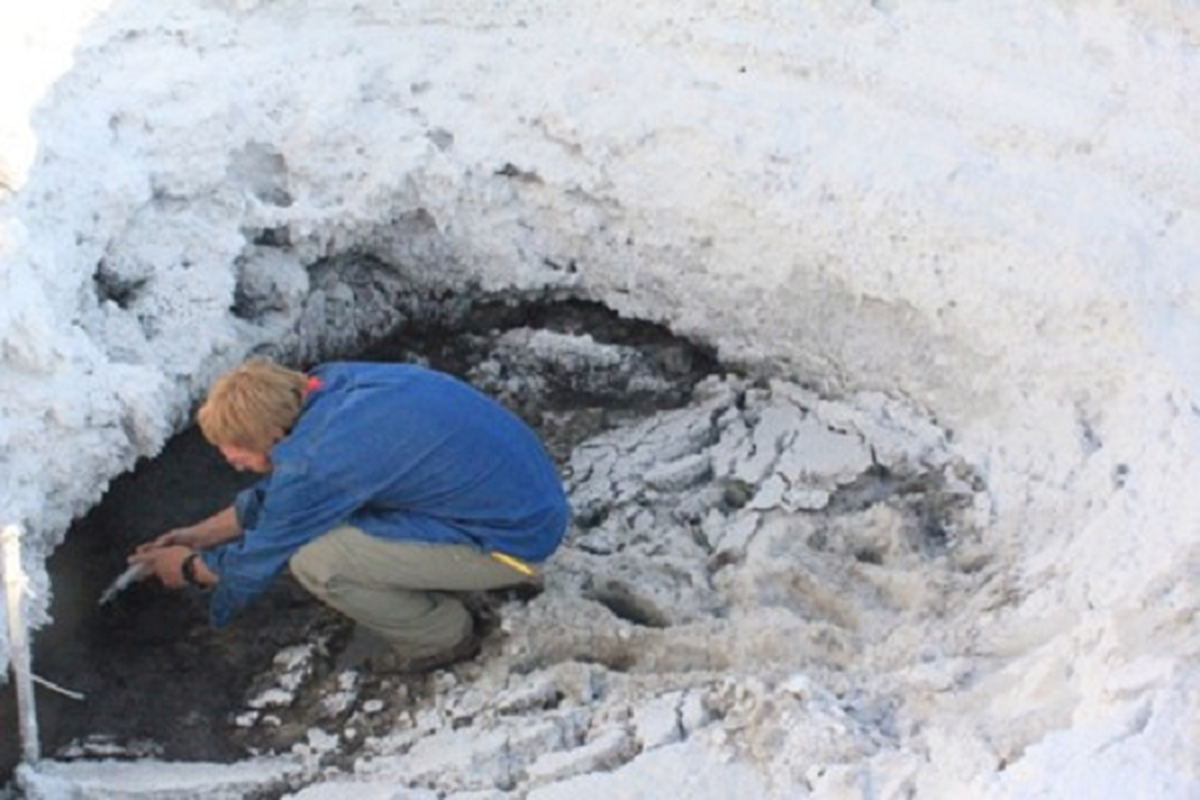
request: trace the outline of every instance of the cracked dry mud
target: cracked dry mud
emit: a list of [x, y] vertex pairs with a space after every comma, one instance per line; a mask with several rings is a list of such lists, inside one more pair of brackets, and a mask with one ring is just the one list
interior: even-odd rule
[[213, 633], [203, 625], [202, 602], [143, 587], [131, 591], [104, 629], [144, 625], [158, 632], [153, 658], [145, 634], [122, 641], [110, 656], [131, 670], [97, 691], [144, 703], [144, 673], [176, 676], [189, 687], [132, 716], [92, 717], [56, 743], [59, 757], [155, 753], [170, 758], [227, 758], [274, 752], [289, 758], [285, 777], [256, 790], [259, 796], [311, 795], [344, 783], [384, 780], [431, 793], [500, 791], [553, 799], [563, 778], [616, 768], [665, 746], [698, 742], [735, 752], [770, 775], [792, 774], [805, 764], [855, 761], [889, 745], [916, 717], [901, 705], [896, 687], [919, 674], [932, 683], [959, 680], [952, 657], [955, 603], [982, 583], [989, 552], [980, 534], [988, 512], [978, 477], [949, 453], [943, 431], [919, 413], [878, 393], [828, 400], [792, 382], [709, 375], [715, 365], [702, 353], [656, 334], [619, 338], [620, 322], [595, 307], [568, 304], [536, 316], [495, 308], [476, 331], [423, 329], [383, 344], [367, 357], [419, 360], [456, 372], [513, 406], [543, 432], [560, 463], [576, 515], [566, 542], [547, 568], [546, 592], [526, 603], [498, 595], [477, 597], [489, 631], [478, 659], [430, 676], [403, 678], [333, 667], [350, 627], [285, 580], [259, 612], [229, 631]]
[[976, 520], [982, 511], [977, 478], [947, 454], [939, 429], [882, 395], [831, 402], [783, 380], [751, 386], [736, 377], [709, 377], [699, 385], [692, 404], [596, 435], [576, 448], [564, 472], [577, 510], [576, 526], [547, 572], [547, 590], [529, 603], [503, 602], [479, 660], [409, 683], [349, 673], [326, 677], [323, 696], [348, 709], [337, 725], [314, 725], [293, 751], [314, 765], [294, 776], [291, 789], [313, 780], [318, 767], [334, 768], [321, 783], [375, 781], [428, 789], [431, 794], [498, 790], [531, 797], [557, 797], [555, 784], [572, 776], [614, 769], [658, 748], [698, 738], [773, 770], [863, 758], [898, 738], [898, 698], [871, 673], [898, 676], [916, 667], [939, 672], [937, 627], [956, 597], [976, 586], [985, 554]]

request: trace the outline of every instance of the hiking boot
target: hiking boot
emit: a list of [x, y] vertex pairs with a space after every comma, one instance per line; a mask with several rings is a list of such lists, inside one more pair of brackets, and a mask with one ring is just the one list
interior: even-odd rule
[[502, 602], [514, 602], [527, 603], [542, 594], [544, 590], [544, 580], [539, 580], [522, 583], [493, 590], [490, 593]]
[[356, 623], [344, 648], [337, 655], [334, 662], [335, 671], [339, 672], [350, 669], [361, 670], [368, 669], [375, 660], [389, 656], [392, 651], [391, 644], [384, 638], [363, 626]]
[[471, 659], [478, 655], [481, 649], [482, 642], [480, 637], [473, 631], [458, 644], [444, 651], [421, 657], [411, 657], [398, 648], [394, 648], [387, 655], [369, 660], [372, 672], [417, 675], [430, 673]]

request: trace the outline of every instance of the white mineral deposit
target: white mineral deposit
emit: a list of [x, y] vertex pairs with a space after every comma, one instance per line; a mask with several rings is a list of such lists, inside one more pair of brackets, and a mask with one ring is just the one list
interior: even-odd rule
[[[56, 587], [44, 563], [108, 487], [183, 429], [211, 378], [256, 351], [299, 362], [342, 357], [420, 311], [418, 298], [571, 297], [710, 347], [718, 363], [680, 405], [614, 420], [561, 455], [575, 520], [537, 598], [505, 604], [479, 658], [412, 688], [345, 672], [315, 685], [330, 639], [285, 648], [230, 718], [230, 729], [290, 731], [289, 707], [323, 692], [290, 746], [223, 764], [164, 760], [153, 742], [49, 753], [18, 769], [10, 791], [34, 798], [508, 798], [1167, 798], [1195, 798], [1200, 652], [1200, 7], [1188, 0], [771, 2], [391, 2], [383, 0], [64, 0], [4, 6], [0, 27], [0, 523], [23, 526], [28, 623], [48, 630]], [[556, 375], [575, 375], [577, 391], [664, 392], [659, 363], [630, 344], [531, 325], [506, 331], [466, 377], [508, 403], [536, 395]]]

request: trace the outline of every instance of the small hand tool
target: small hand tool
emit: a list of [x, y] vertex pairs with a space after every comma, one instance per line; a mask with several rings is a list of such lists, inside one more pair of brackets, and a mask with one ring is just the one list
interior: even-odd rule
[[99, 605], [103, 606], [113, 600], [119, 592], [136, 582], [146, 577], [146, 567], [141, 564], [132, 564], [119, 575], [108, 587], [100, 597]]

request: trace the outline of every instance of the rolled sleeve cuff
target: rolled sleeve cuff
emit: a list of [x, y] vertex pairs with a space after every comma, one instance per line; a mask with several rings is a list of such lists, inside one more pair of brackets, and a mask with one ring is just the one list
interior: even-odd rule
[[273, 580], [273, 576], [254, 577], [240, 574], [225, 567], [225, 556], [229, 552], [227, 547], [221, 547], [201, 553], [200, 558], [207, 568], [219, 578], [209, 597], [210, 601], [209, 612], [210, 623], [215, 627], [220, 628], [225, 626], [268, 589]]
[[210, 597], [209, 616], [211, 625], [216, 628], [221, 628], [227, 625], [261, 593], [265, 587], [252, 585], [237, 585], [244, 582], [221, 581], [217, 584]]
[[225, 571], [224, 563], [225, 557], [229, 551], [230, 546], [235, 544], [241, 541], [241, 537], [230, 542], [227, 542], [212, 549], [199, 552], [199, 557], [201, 561], [209, 571], [220, 578]]
[[216, 628], [224, 627], [244, 609], [263, 590], [259, 587], [239, 586], [239, 584], [254, 583], [239, 579], [224, 568], [224, 557], [227, 552], [227, 546], [222, 546], [212, 550], [201, 552], [198, 556], [207, 569], [218, 577], [218, 581], [211, 591], [209, 612], [210, 622]]
[[241, 530], [245, 531], [257, 526], [258, 517], [265, 498], [268, 482], [264, 479], [238, 494], [235, 499], [234, 506], [236, 516]]

